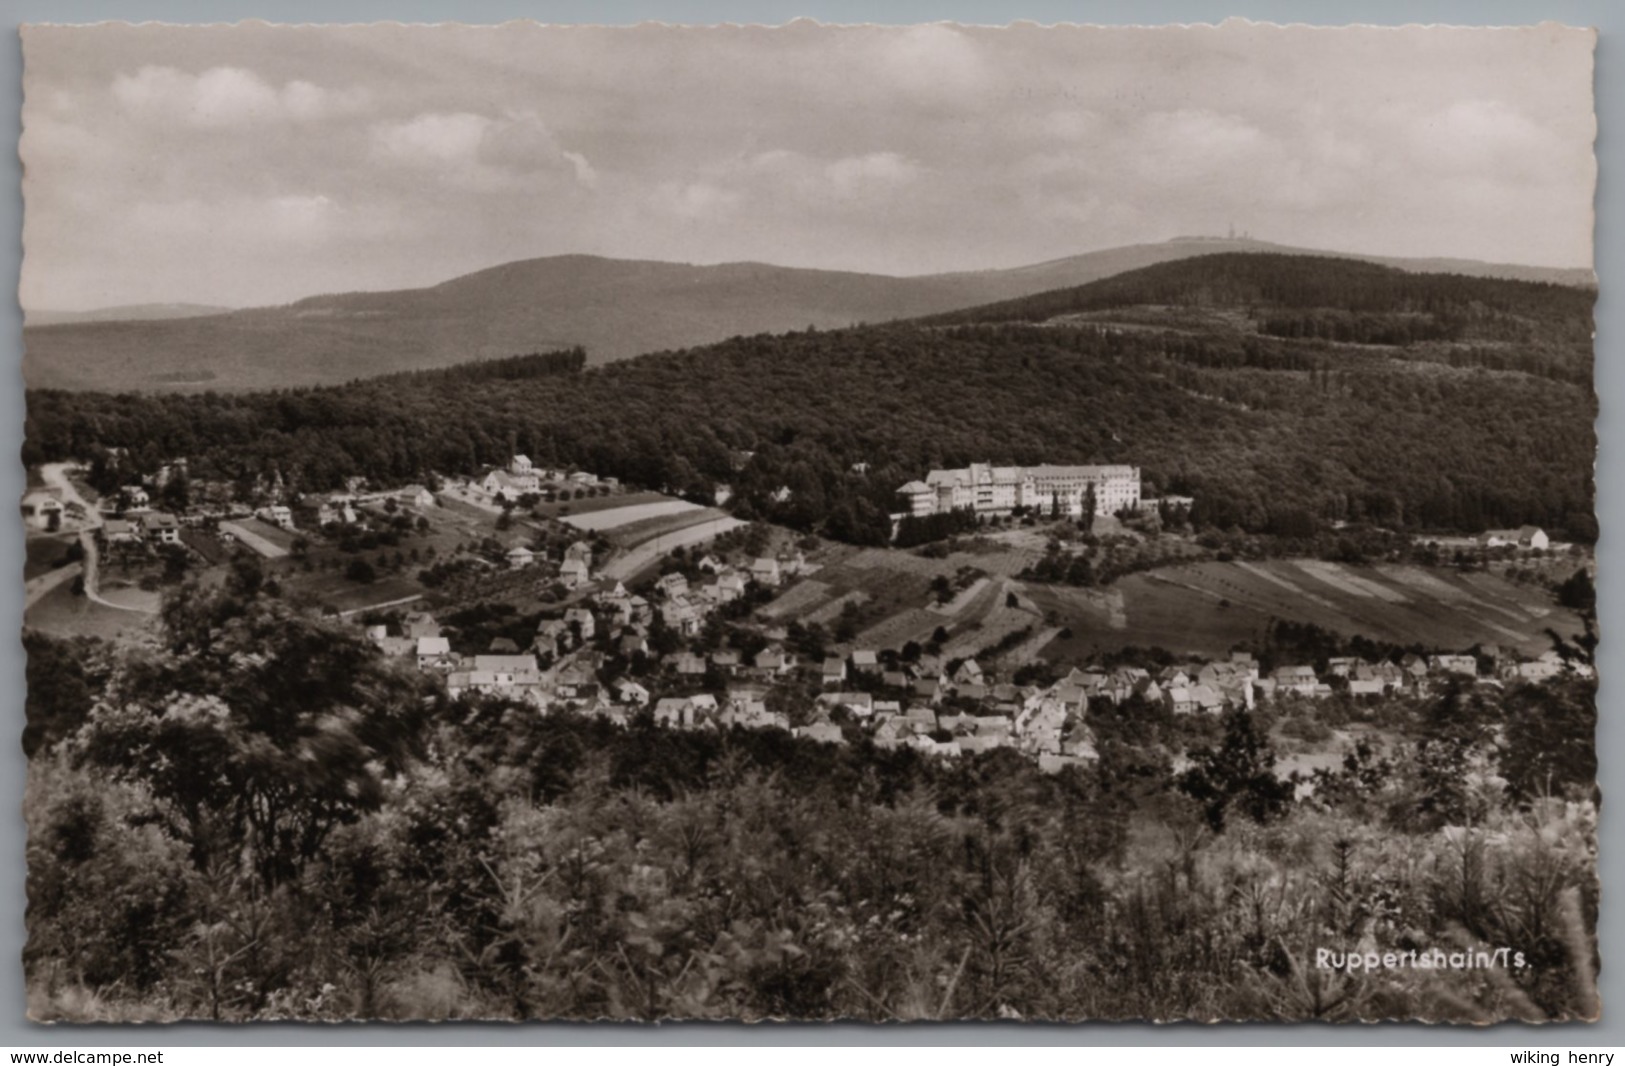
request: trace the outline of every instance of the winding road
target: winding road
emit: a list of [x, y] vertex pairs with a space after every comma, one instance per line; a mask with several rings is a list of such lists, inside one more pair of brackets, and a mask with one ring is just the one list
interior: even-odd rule
[[[102, 524], [100, 512], [83, 497], [67, 475], [71, 463], [45, 463], [41, 468], [41, 476], [46, 485], [59, 492], [64, 503], [76, 503], [83, 511], [85, 517], [79, 532], [79, 539], [84, 552], [82, 567], [84, 578], [84, 592], [87, 598], [98, 605], [117, 610], [145, 614], [154, 614], [153, 610], [117, 603], [100, 596], [98, 582], [98, 565], [99, 557], [95, 534]], [[43, 577], [57, 577], [56, 581], [46, 588], [29, 588], [25, 593], [25, 608], [67, 578], [58, 576], [63, 570]]]

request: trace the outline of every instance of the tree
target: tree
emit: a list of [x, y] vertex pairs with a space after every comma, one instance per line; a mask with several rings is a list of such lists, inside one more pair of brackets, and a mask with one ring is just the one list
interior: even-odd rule
[[1086, 533], [1092, 532], [1097, 510], [1097, 503], [1094, 485], [1091, 481], [1086, 488], [1082, 503], [1082, 511], [1079, 522], [1080, 529]]
[[1251, 712], [1235, 707], [1224, 715], [1224, 738], [1218, 749], [1207, 748], [1191, 753], [1195, 764], [1178, 778], [1178, 787], [1202, 805], [1207, 823], [1216, 832], [1222, 832], [1232, 811], [1237, 811], [1257, 822], [1266, 822], [1284, 813], [1295, 794], [1297, 775], [1283, 781], [1274, 771], [1276, 756], [1266, 738], [1258, 732]]
[[377, 575], [374, 566], [362, 558], [351, 559], [345, 570], [345, 575], [348, 580], [360, 584], [370, 584], [375, 581]]
[[1583, 613], [1595, 612], [1596, 602], [1595, 586], [1588, 569], [1583, 565], [1558, 587], [1558, 600], [1561, 605]]
[[1597, 719], [1596, 682], [1585, 678], [1565, 678], [1542, 685], [1522, 685], [1510, 692], [1504, 702], [1505, 736], [1499, 751], [1499, 765], [1511, 796], [1523, 804], [1545, 796], [1591, 798], [1596, 786], [1597, 768], [1596, 733]]

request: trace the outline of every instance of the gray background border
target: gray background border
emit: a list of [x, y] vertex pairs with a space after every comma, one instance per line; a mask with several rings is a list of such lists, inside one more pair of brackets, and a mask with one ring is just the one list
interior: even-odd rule
[[[258, 0], [6, 0], [0, 52], [0, 144], [17, 144], [21, 96], [20, 23], [132, 20], [220, 23], [252, 18], [278, 22], [498, 22], [522, 17], [560, 23], [719, 22], [778, 24], [802, 16], [833, 22], [905, 23], [946, 20], [995, 25], [1013, 21], [1142, 24], [1216, 22], [1233, 15], [1271, 22], [1514, 25], [1550, 20], [1597, 28], [1598, 190], [1596, 269], [1600, 279], [1596, 385], [1601, 401], [1598, 491], [1601, 630], [1612, 635], [1625, 605], [1624, 541], [1625, 499], [1616, 476], [1625, 466], [1625, 448], [1618, 413], [1625, 404], [1625, 368], [1613, 365], [1609, 349], [1625, 332], [1625, 224], [1621, 165], [1625, 158], [1625, 62], [1625, 6], [1605, 0], [1458, 2], [1285, 3], [1266, 0], [1154, 0], [1137, 4], [1112, 0], [903, 0], [860, 4], [849, 0], [700, 0], [524, 3], [520, 0]], [[152, 1045], [763, 1044], [900, 1044], [1439, 1045], [1625, 1045], [1624, 911], [1615, 894], [1625, 881], [1625, 825], [1607, 803], [1602, 820], [1602, 1021], [1594, 1026], [1449, 1028], [1391, 1024], [1375, 1026], [1189, 1025], [917, 1025], [913, 1026], [665, 1025], [308, 1025], [118, 1027], [36, 1026], [25, 1021], [22, 976], [24, 853], [20, 805], [25, 766], [20, 747], [24, 665], [19, 641], [0, 638], [0, 704], [8, 709], [12, 740], [0, 743], [0, 788], [8, 814], [0, 823], [0, 1046]], [[0, 363], [13, 386], [0, 395], [0, 439], [13, 457], [22, 443], [21, 318], [15, 299], [21, 251], [20, 171], [14, 148], [0, 154], [0, 306]], [[1604, 796], [1625, 795], [1625, 736], [1616, 714], [1625, 652], [1617, 639], [1602, 643], [1599, 748]], [[21, 626], [21, 581], [0, 584], [0, 634], [16, 634]], [[18, 574], [23, 559], [21, 523], [0, 520], [0, 553]], [[20, 464], [0, 462], [0, 498], [20, 498], [25, 484]]]

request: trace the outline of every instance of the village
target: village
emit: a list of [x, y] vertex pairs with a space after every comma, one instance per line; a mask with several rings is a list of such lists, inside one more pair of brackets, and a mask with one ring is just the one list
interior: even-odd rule
[[[165, 510], [186, 467], [181, 460], [90, 505], [60, 468], [24, 500], [25, 520], [37, 534], [79, 535], [82, 592], [99, 599], [96, 560], [169, 559], [171, 570], [225, 565], [237, 553], [250, 553], [288, 584], [348, 585], [345, 609], [326, 608], [361, 629], [381, 653], [441, 679], [449, 696], [506, 698], [545, 714], [564, 709], [625, 724], [644, 713], [673, 730], [779, 729], [816, 741], [844, 744], [865, 736], [881, 749], [905, 747], [945, 758], [1009, 747], [1050, 771], [1096, 759], [1096, 739], [1085, 719], [1092, 700], [1194, 716], [1334, 699], [1365, 706], [1389, 698], [1420, 698], [1450, 682], [1496, 687], [1590, 669], [1549, 650], [1533, 656], [1483, 641], [1464, 653], [1405, 654], [1389, 662], [1334, 656], [1322, 667], [1280, 663], [1266, 670], [1246, 651], [1160, 663], [1077, 663], [1061, 674], [1037, 656], [1055, 626], [1031, 636], [1036, 608], [1023, 585], [963, 565], [952, 582], [939, 571], [929, 586], [935, 602], [907, 603], [926, 588], [923, 570], [899, 593], [901, 612], [868, 619], [860, 609], [886, 582], [861, 579], [868, 591], [841, 592], [832, 575], [865, 562], [772, 527], [752, 526], [683, 501], [636, 492], [587, 472], [542, 469], [520, 454], [477, 477], [375, 490], [355, 481], [345, 492], [290, 498], [276, 485], [260, 486], [258, 507], [240, 502], [219, 487], [192, 483], [184, 508]], [[1128, 512], [1144, 508], [1135, 467], [998, 468], [977, 463], [963, 471], [933, 471], [923, 484], [943, 506], [998, 512], [1029, 506], [1077, 515], [1094, 496]], [[357, 545], [381, 549], [379, 567], [415, 537], [411, 559], [425, 564], [412, 593], [395, 596]], [[1479, 545], [1528, 552], [1549, 546], [1543, 531], [1486, 532]], [[974, 622], [955, 614], [972, 601], [990, 605]], [[892, 568], [916, 557], [890, 550], [880, 560]], [[349, 564], [311, 564], [348, 547]]]

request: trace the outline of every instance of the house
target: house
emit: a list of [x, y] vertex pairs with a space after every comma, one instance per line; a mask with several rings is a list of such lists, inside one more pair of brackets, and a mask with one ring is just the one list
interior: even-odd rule
[[591, 611], [585, 608], [576, 607], [567, 609], [564, 615], [564, 620], [566, 624], [579, 631], [580, 638], [583, 642], [591, 640], [595, 634], [595, 620]]
[[941, 681], [937, 678], [928, 677], [916, 679], [912, 689], [914, 695], [933, 704], [940, 702], [943, 694]]
[[277, 504], [262, 508], [256, 512], [256, 516], [263, 520], [284, 530], [291, 530], [295, 528], [291, 509], [284, 505]]
[[748, 729], [759, 729], [768, 728], [789, 729], [789, 724], [785, 716], [769, 711], [764, 702], [758, 699], [730, 699], [729, 703], [718, 716], [717, 721], [724, 728], [736, 725]]
[[1330, 676], [1347, 678], [1352, 676], [1355, 670], [1364, 664], [1363, 660], [1357, 657], [1333, 657], [1328, 660], [1328, 672]]
[[1383, 661], [1373, 664], [1361, 664], [1356, 666], [1350, 675], [1351, 681], [1375, 681], [1382, 685], [1384, 691], [1398, 690], [1404, 687], [1406, 676], [1405, 672], [1396, 664], [1388, 661]]
[[534, 470], [532, 462], [525, 454], [515, 454], [510, 461], [508, 470], [516, 476], [534, 475]]
[[680, 727], [684, 725], [684, 715], [688, 708], [688, 701], [681, 697], [666, 697], [657, 701], [654, 706], [654, 719], [657, 724], [675, 727]]
[[793, 669], [794, 665], [793, 657], [779, 648], [770, 647], [758, 652], [753, 659], [753, 664], [756, 670], [762, 673], [770, 675], [783, 675]]
[[493, 470], [478, 485], [479, 490], [493, 499], [499, 498], [515, 502], [522, 496], [539, 491], [539, 481], [533, 473], [517, 474], [502, 470]]
[[822, 682], [825, 686], [838, 685], [844, 682], [846, 678], [846, 663], [843, 658], [835, 657], [829, 657], [824, 660], [821, 673]]
[[559, 567], [559, 578], [566, 588], [579, 588], [587, 582], [589, 576], [586, 564], [578, 559], [566, 559]]
[[731, 675], [737, 673], [742, 664], [742, 654], [734, 649], [725, 648], [715, 651], [711, 656], [711, 663], [719, 670], [726, 674]]
[[548, 619], [540, 623], [535, 640], [534, 647], [540, 653], [555, 657], [566, 645], [572, 636], [572, 632], [568, 624], [561, 619]]
[[149, 542], [164, 545], [180, 544], [180, 525], [174, 516], [163, 512], [151, 512], [141, 516], [141, 528], [143, 535]]
[[683, 636], [692, 636], [698, 633], [705, 614], [700, 608], [685, 597], [680, 597], [661, 604], [660, 611], [662, 620], [667, 627]]
[[699, 677], [704, 675], [707, 667], [705, 659], [699, 655], [685, 651], [668, 655], [663, 662], [664, 666], [681, 676], [692, 677]]
[[983, 683], [983, 674], [981, 669], [974, 659], [966, 659], [953, 674], [953, 681], [959, 685], [979, 685]]
[[873, 703], [872, 698], [868, 693], [852, 692], [832, 692], [819, 695], [816, 700], [816, 704], [824, 715], [838, 707], [844, 707], [855, 716], [868, 718], [872, 715]]
[[750, 564], [749, 571], [751, 578], [760, 584], [772, 587], [776, 587], [780, 582], [780, 568], [777, 560], [770, 558], [757, 558]]
[[439, 625], [432, 615], [424, 612], [412, 612], [405, 617], [401, 624], [403, 635], [414, 638], [427, 637], [439, 637], [441, 632]]
[[1478, 663], [1473, 655], [1435, 655], [1428, 658], [1429, 671], [1435, 673], [1453, 674], [1468, 677], [1476, 677], [1478, 673]]
[[143, 486], [136, 484], [121, 487], [119, 494], [127, 506], [133, 508], [139, 508], [147, 506], [150, 501], [149, 495]]
[[592, 547], [585, 541], [580, 540], [573, 542], [564, 552], [564, 561], [578, 560], [590, 567], [592, 560]]
[[850, 659], [853, 672], [872, 674], [880, 671], [880, 665], [877, 653], [871, 649], [857, 649], [852, 652]]
[[502, 689], [519, 686], [532, 686], [541, 684], [540, 672], [535, 656], [527, 654], [489, 654], [475, 656], [473, 665], [475, 672], [487, 672], [493, 675], [493, 686]]
[[523, 569], [533, 565], [535, 558], [534, 552], [523, 546], [517, 546], [507, 551], [506, 556], [510, 569]]
[[1079, 721], [1066, 731], [1062, 741], [1061, 753], [1078, 758], [1094, 759], [1098, 758], [1095, 743], [1095, 736], [1088, 726]]
[[1537, 683], [1547, 680], [1564, 672], [1564, 663], [1555, 652], [1547, 652], [1535, 660], [1520, 663], [1517, 668], [1517, 677], [1525, 682]]
[[1171, 713], [1179, 715], [1196, 713], [1198, 707], [1193, 692], [1193, 686], [1181, 685], [1170, 685], [1164, 690], [1165, 702]]
[[1404, 679], [1404, 685], [1420, 693], [1425, 692], [1428, 687], [1428, 669], [1426, 660], [1420, 656], [1413, 653], [1408, 653], [1401, 659], [1400, 666]]
[[617, 654], [626, 659], [632, 659], [639, 655], [646, 655], [649, 651], [646, 637], [639, 633], [633, 632], [628, 632], [623, 634], [617, 643]]
[[794, 729], [791, 734], [798, 738], [813, 740], [822, 743], [841, 744], [845, 743], [840, 727], [828, 721], [822, 721]]
[[22, 514], [31, 528], [54, 531], [59, 528], [65, 508], [59, 499], [47, 492], [37, 490], [24, 495], [21, 506]]
[[876, 729], [872, 738], [875, 746], [884, 750], [891, 750], [901, 745], [913, 732], [906, 722], [890, 719], [881, 723]]
[[669, 599], [688, 596], [689, 591], [689, 584], [687, 579], [682, 573], [673, 572], [664, 575], [656, 581], [655, 588]]
[[436, 497], [430, 490], [421, 485], [414, 484], [401, 488], [394, 493], [393, 497], [400, 505], [413, 508], [422, 509], [430, 508], [437, 505]]
[[651, 695], [649, 690], [636, 681], [629, 679], [621, 679], [615, 683], [614, 688], [616, 698], [619, 702], [641, 707], [648, 703]]
[[911, 685], [907, 674], [899, 670], [889, 670], [882, 673], [882, 682], [885, 687], [896, 689], [906, 689]]
[[747, 581], [743, 575], [735, 571], [730, 571], [719, 576], [713, 586], [715, 599], [720, 603], [729, 603], [740, 598], [745, 594]]
[[970, 754], [981, 753], [993, 750], [999, 747], [1005, 746], [1006, 740], [1004, 736], [997, 735], [963, 734], [954, 739], [962, 754]]
[[128, 544], [140, 543], [141, 536], [134, 522], [123, 519], [109, 519], [103, 523], [100, 531], [102, 539], [109, 545]]
[[416, 638], [415, 652], [420, 669], [430, 669], [444, 664], [452, 656], [448, 638], [438, 636], [421, 636]]
[[491, 642], [488, 648], [489, 653], [495, 655], [515, 655], [520, 654], [521, 650], [513, 640], [507, 637], [496, 637]]
[[1488, 548], [1510, 546], [1525, 550], [1547, 550], [1550, 546], [1549, 536], [1540, 528], [1529, 524], [1514, 530], [1491, 530], [1479, 535], [1478, 541], [1481, 546]]
[[1348, 691], [1350, 696], [1357, 699], [1381, 697], [1384, 693], [1385, 687], [1382, 681], [1373, 679], [1366, 679], [1350, 678], [1348, 685]]
[[1312, 667], [1299, 665], [1289, 665], [1276, 668], [1271, 677], [1275, 681], [1277, 695], [1292, 693], [1308, 697], [1314, 697], [1318, 679]]

